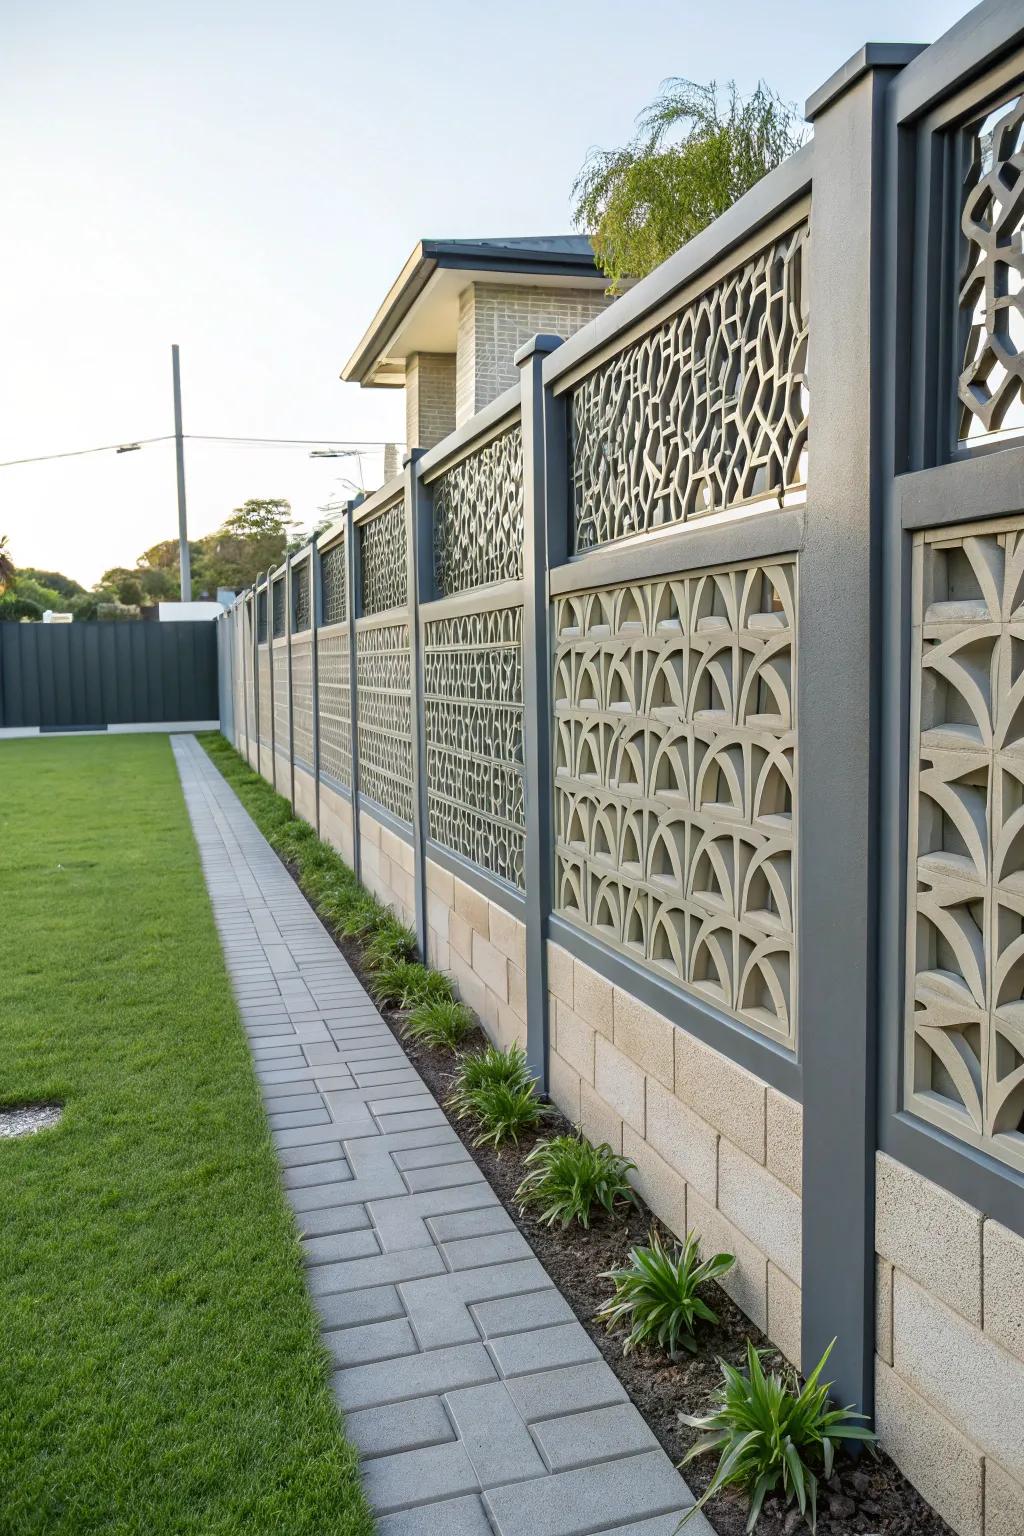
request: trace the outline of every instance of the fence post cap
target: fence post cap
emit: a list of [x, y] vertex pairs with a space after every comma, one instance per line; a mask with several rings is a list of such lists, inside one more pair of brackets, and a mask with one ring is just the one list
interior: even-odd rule
[[516, 366], [521, 367], [537, 354], [546, 355], [552, 352], [562, 345], [564, 338], [555, 335], [542, 333], [535, 335], [518, 349], [514, 354], [514, 362]]

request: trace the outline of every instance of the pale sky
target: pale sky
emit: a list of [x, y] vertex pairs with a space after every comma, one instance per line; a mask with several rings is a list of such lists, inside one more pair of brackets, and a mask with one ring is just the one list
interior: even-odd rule
[[[186, 433], [384, 441], [405, 436], [401, 393], [340, 384], [337, 374], [418, 238], [569, 233], [571, 183], [590, 145], [618, 145], [666, 75], [735, 81], [746, 92], [761, 78], [798, 104], [866, 40], [931, 41], [970, 8], [963, 0], [735, 0], [723, 6], [688, 0], [517, 0], [517, 4], [351, 0], [4, 0], [0, 14], [0, 429], [0, 461], [126, 441], [172, 432], [170, 344], [180, 343]], [[0, 524], [19, 564], [62, 570], [88, 586], [113, 564], [132, 565], [144, 547], [178, 532], [172, 443], [142, 449], [0, 470]], [[306, 526], [359, 470], [342, 460], [310, 461], [306, 450], [186, 444], [190, 534], [205, 535], [246, 497], [286, 496]], [[369, 485], [379, 482], [379, 459], [364, 466]]]

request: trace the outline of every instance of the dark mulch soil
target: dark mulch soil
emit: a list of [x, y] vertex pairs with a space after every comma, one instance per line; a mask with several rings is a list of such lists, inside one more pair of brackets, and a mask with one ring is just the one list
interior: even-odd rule
[[[454, 1121], [454, 1127], [517, 1225], [668, 1454], [678, 1463], [697, 1436], [677, 1420], [680, 1410], [696, 1415], [709, 1411], [721, 1377], [716, 1356], [743, 1366], [748, 1338], [767, 1351], [766, 1369], [784, 1369], [783, 1357], [717, 1285], [709, 1284], [707, 1300], [720, 1319], [718, 1326], [701, 1328], [698, 1353], [672, 1361], [658, 1351], [643, 1349], [624, 1357], [621, 1336], [610, 1336], [592, 1319], [612, 1289], [601, 1273], [624, 1264], [631, 1246], [644, 1241], [656, 1220], [643, 1203], [617, 1217], [596, 1219], [588, 1231], [575, 1227], [549, 1229], [514, 1204], [514, 1193], [523, 1175], [523, 1159], [538, 1137], [532, 1136], [500, 1152], [472, 1146], [472, 1128]], [[907, 1481], [888, 1457], [863, 1455], [855, 1461], [841, 1454], [837, 1474], [820, 1490], [817, 1532], [828, 1536], [954, 1536], [949, 1527]], [[455, 1068], [451, 1054], [417, 1045], [401, 1036], [402, 1016], [382, 1009], [382, 1014], [440, 1104], [447, 1098]], [[729, 1490], [704, 1507], [719, 1536], [744, 1536], [747, 1511], [746, 1496]], [[797, 1511], [769, 1498], [757, 1527], [757, 1536], [789, 1536], [807, 1529]], [[714, 1456], [690, 1463], [683, 1475], [698, 1496], [706, 1489], [715, 1467]], [[369, 992], [372, 982], [356, 943], [333, 937]], [[547, 1136], [572, 1129], [554, 1106], [541, 1134]], [[482, 1031], [467, 1042], [468, 1050], [486, 1044]]]

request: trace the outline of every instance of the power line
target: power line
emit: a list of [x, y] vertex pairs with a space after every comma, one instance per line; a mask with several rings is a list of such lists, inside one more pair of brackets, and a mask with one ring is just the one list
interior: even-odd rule
[[[341, 448], [356, 453], [362, 450], [387, 448], [390, 444], [383, 441], [351, 441], [322, 438], [299, 439], [287, 438], [240, 437], [200, 434], [182, 434], [186, 440], [214, 442], [229, 445], [259, 445], [284, 447], [299, 446], [303, 447], [316, 446]], [[0, 462], [0, 468], [108, 452], [121, 452], [174, 439], [175, 433], [146, 439], [132, 439], [119, 443]]]

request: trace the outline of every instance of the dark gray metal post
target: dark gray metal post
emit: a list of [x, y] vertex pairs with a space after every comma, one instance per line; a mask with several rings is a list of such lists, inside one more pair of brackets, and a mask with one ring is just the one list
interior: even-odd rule
[[293, 687], [293, 662], [292, 649], [293, 627], [293, 561], [286, 557], [285, 582], [285, 631], [287, 662], [288, 704], [288, 746], [290, 802], [293, 815], [295, 814], [294, 714]]
[[514, 355], [521, 372], [524, 516], [522, 662], [525, 829], [524, 850], [524, 884], [529, 896], [526, 906], [527, 1057], [543, 1091], [548, 1083], [549, 1028], [547, 972], [547, 935], [552, 896], [553, 833], [551, 779], [550, 664], [548, 570], [566, 559], [568, 514], [564, 404], [544, 389], [542, 371], [545, 358], [561, 344], [559, 336], [537, 335]]
[[837, 1399], [871, 1412], [873, 1400], [874, 1310], [874, 1166], [875, 1148], [877, 785], [879, 714], [878, 595], [876, 577], [881, 511], [876, 382], [885, 365], [882, 325], [885, 92], [900, 55], [890, 48], [877, 63], [865, 49], [807, 105], [814, 124], [814, 224], [809, 277], [810, 332], [808, 369], [813, 399], [813, 442], [809, 454], [808, 527], [799, 569], [800, 604], [797, 673], [800, 881], [799, 984], [804, 1107], [803, 1162], [802, 1360], [810, 1370], [834, 1336], [838, 1339], [827, 1370]]
[[183, 602], [191, 601], [192, 595], [189, 546], [188, 541], [181, 397], [179, 347], [175, 343], [172, 347], [172, 366], [175, 437], [177, 494], [179, 538], [180, 584], [180, 597]]
[[348, 501], [345, 508], [346, 528], [346, 603], [349, 650], [349, 719], [350, 741], [350, 782], [352, 829], [352, 867], [356, 878], [361, 880], [361, 843], [359, 819], [359, 768], [357, 735], [358, 715], [358, 679], [356, 633], [356, 617], [360, 608], [359, 593], [361, 589], [358, 544], [353, 512], [358, 501]]
[[411, 697], [410, 704], [413, 784], [412, 789], [412, 833], [414, 857], [414, 897], [417, 944], [423, 961], [427, 954], [426, 871], [426, 840], [428, 823], [424, 701], [419, 603], [432, 597], [432, 507], [430, 494], [417, 473], [417, 465], [425, 450], [415, 448], [404, 460], [407, 549], [407, 599], [409, 624]]
[[274, 663], [274, 635], [273, 590], [274, 586], [272, 573], [268, 572], [266, 609], [267, 613], [267, 633], [269, 684], [270, 728], [270, 746], [273, 789], [277, 790], [277, 757]]
[[322, 584], [321, 559], [318, 544], [318, 535], [314, 531], [310, 543], [310, 614], [312, 741], [312, 761], [314, 784], [315, 816], [315, 828], [319, 838], [320, 832], [320, 734], [319, 711], [318, 642], [318, 629], [322, 616]]

